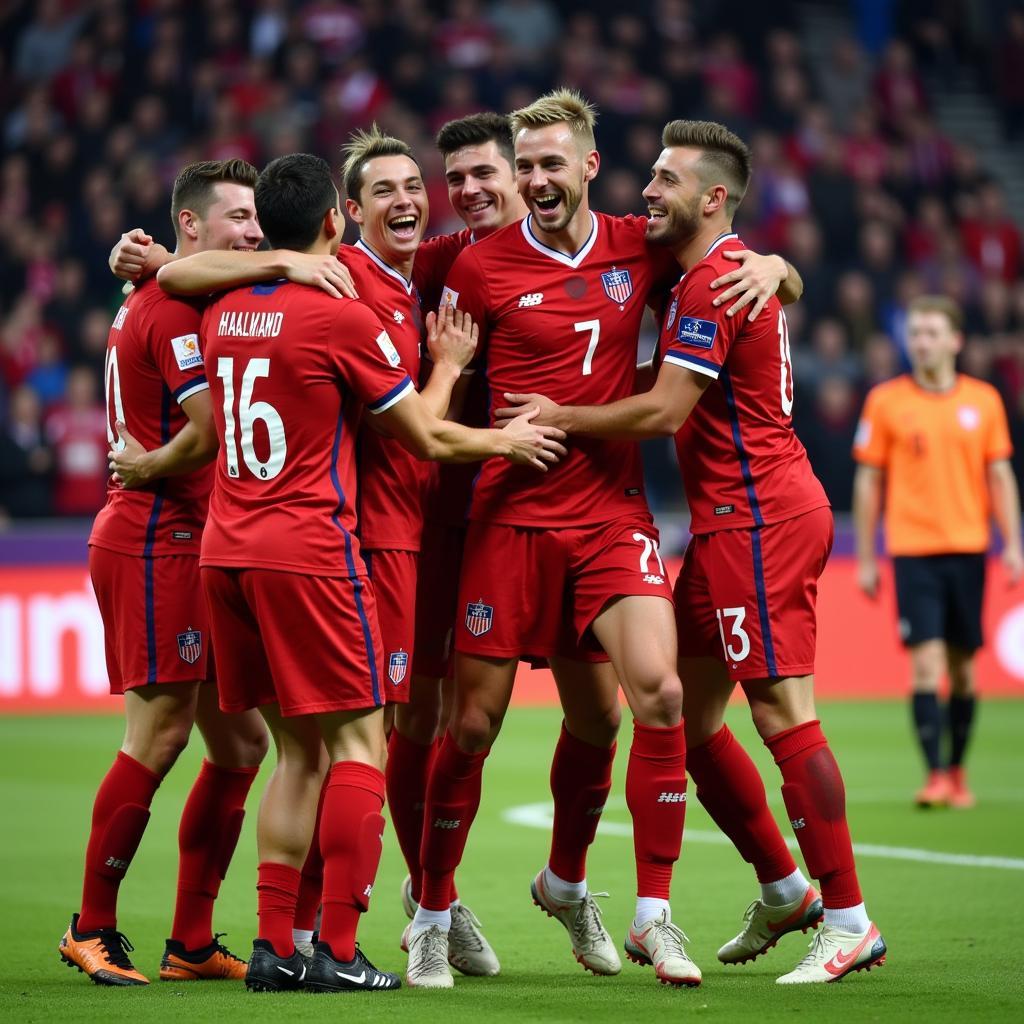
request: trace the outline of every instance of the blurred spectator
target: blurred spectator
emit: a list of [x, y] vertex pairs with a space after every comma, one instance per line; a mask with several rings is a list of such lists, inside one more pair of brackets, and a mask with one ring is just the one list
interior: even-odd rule
[[51, 480], [55, 459], [42, 429], [42, 407], [38, 395], [26, 384], [13, 390], [9, 400], [7, 422], [0, 427], [0, 513], [16, 518], [48, 516], [53, 512], [51, 498]]
[[96, 396], [96, 378], [90, 368], [79, 366], [69, 372], [64, 403], [47, 416], [45, 423], [46, 436], [54, 451], [56, 468], [53, 505], [56, 514], [71, 516], [91, 516], [104, 504], [108, 472], [106, 456], [108, 449], [106, 409]]
[[974, 216], [960, 225], [965, 253], [980, 273], [986, 276], [995, 276], [1007, 282], [1016, 280], [1022, 269], [1022, 241], [1020, 232], [1007, 213], [1004, 190], [996, 181], [990, 181], [981, 186], [977, 194], [978, 205]]
[[490, 7], [489, 20], [511, 51], [517, 63], [530, 65], [543, 61], [557, 39], [560, 27], [557, 11], [554, 5], [543, 0], [498, 0]]
[[852, 113], [864, 107], [869, 99], [871, 76], [865, 54], [854, 37], [844, 34], [835, 40], [831, 53], [822, 70], [819, 83], [820, 91], [832, 114], [838, 129], [845, 131], [850, 129]]
[[26, 27], [18, 38], [15, 49], [14, 69], [18, 77], [26, 81], [48, 81], [67, 63], [76, 36], [87, 14], [85, 10], [68, 10], [61, 0], [40, 0], [36, 6], [35, 20]]
[[1005, 132], [1008, 139], [1018, 141], [1024, 136], [1024, 10], [1018, 8], [1007, 11], [1005, 31], [1001, 35], [1001, 41], [998, 48], [995, 69], [995, 80], [996, 94], [1001, 107]]

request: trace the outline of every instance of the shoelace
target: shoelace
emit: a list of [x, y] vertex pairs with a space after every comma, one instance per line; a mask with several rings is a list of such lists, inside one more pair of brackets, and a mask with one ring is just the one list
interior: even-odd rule
[[827, 950], [822, 950], [818, 948], [821, 946], [826, 946], [829, 942], [828, 936], [821, 930], [815, 932], [814, 936], [809, 946], [809, 953], [804, 956], [797, 966], [797, 969], [810, 964], [820, 957], [824, 957]]
[[247, 963], [234, 954], [218, 941], [222, 937], [227, 935], [227, 933], [215, 933], [213, 937], [213, 941], [216, 951], [220, 953], [224, 957], [239, 963]]
[[581, 902], [573, 923], [573, 944], [578, 949], [591, 948], [603, 939], [605, 934], [601, 912], [596, 903], [596, 898], [606, 898], [610, 895], [606, 892], [588, 892]]
[[743, 916], [744, 922], [749, 923], [751, 922], [761, 902], [760, 900], [755, 899], [748, 907]]
[[427, 929], [418, 947], [417, 954], [418, 965], [421, 972], [434, 973], [448, 970], [447, 955], [447, 938], [444, 932], [434, 924]]
[[453, 933], [464, 948], [469, 948], [482, 953], [484, 946], [478, 931], [481, 927], [480, 922], [468, 908], [458, 904], [452, 910], [450, 937]]
[[355, 945], [355, 960], [360, 961], [367, 967], [378, 974], [385, 973], [380, 971], [375, 966], [369, 959], [362, 950], [358, 942]]
[[665, 922], [655, 924], [655, 930], [669, 954], [688, 960], [690, 960], [684, 949], [683, 942], [689, 942], [688, 938], [682, 930], [674, 924]]
[[99, 937], [103, 946], [105, 958], [111, 965], [130, 970], [134, 970], [134, 966], [128, 957], [128, 953], [136, 949], [122, 932], [114, 930], [103, 930]]

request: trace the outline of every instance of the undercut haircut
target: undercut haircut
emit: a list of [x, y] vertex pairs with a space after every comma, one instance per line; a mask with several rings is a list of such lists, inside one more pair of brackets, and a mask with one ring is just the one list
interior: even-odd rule
[[342, 149], [344, 160], [342, 171], [343, 184], [346, 196], [358, 204], [362, 187], [364, 183], [365, 164], [376, 157], [405, 156], [412, 160], [421, 171], [420, 165], [411, 148], [406, 142], [385, 133], [374, 122], [369, 131], [357, 130], [349, 135], [349, 141]]
[[703, 185], [724, 184], [728, 192], [726, 208], [731, 217], [747, 191], [752, 171], [752, 162], [749, 147], [736, 135], [720, 123], [708, 121], [676, 120], [666, 124], [662, 134], [662, 143], [665, 148], [684, 147], [704, 150], [697, 166]]
[[514, 166], [514, 150], [510, 116], [491, 112], [481, 112], [447, 122], [439, 131], [436, 138], [436, 145], [442, 156], [446, 158], [457, 151], [470, 146], [480, 146], [492, 141], [496, 143], [500, 153], [506, 159], [510, 166]]
[[258, 177], [256, 168], [242, 159], [234, 158], [220, 161], [203, 161], [187, 165], [177, 175], [172, 190], [171, 213], [175, 234], [179, 235], [179, 213], [186, 209], [193, 211], [198, 217], [205, 218], [215, 198], [215, 187], [218, 183], [225, 182], [254, 188]]
[[339, 205], [337, 191], [328, 163], [316, 155], [297, 153], [275, 159], [259, 174], [255, 188], [255, 203], [260, 225], [272, 248], [306, 251], [319, 236], [325, 214]]
[[960, 305], [950, 297], [943, 295], [923, 295], [912, 300], [908, 307], [908, 314], [921, 313], [939, 313], [946, 317], [953, 331], [957, 333], [963, 333], [963, 314]]
[[513, 139], [522, 129], [534, 129], [561, 123], [567, 124], [582, 153], [596, 149], [594, 133], [597, 117], [596, 108], [585, 99], [581, 93], [573, 89], [561, 88], [545, 94], [529, 105], [513, 112], [510, 116]]

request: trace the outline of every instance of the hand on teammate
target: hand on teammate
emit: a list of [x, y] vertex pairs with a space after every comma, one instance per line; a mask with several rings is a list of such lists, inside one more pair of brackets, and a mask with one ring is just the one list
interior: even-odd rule
[[460, 372], [469, 364], [475, 352], [479, 334], [479, 329], [468, 312], [459, 311], [449, 304], [445, 304], [438, 313], [428, 312], [426, 319], [427, 345], [430, 356], [435, 365], [443, 362], [447, 362], [457, 367]]
[[122, 448], [111, 448], [108, 454], [108, 464], [113, 476], [113, 482], [127, 489], [137, 488], [148, 482], [148, 477], [145, 472], [145, 458], [147, 451], [127, 430], [125, 424], [118, 420], [116, 427], [118, 438], [123, 444]]
[[560, 442], [565, 439], [565, 433], [554, 427], [536, 425], [533, 421], [540, 413], [539, 407], [533, 406], [499, 425], [513, 445], [512, 450], [504, 456], [508, 461], [523, 465], [530, 465], [543, 472], [547, 472], [547, 464], [554, 464], [567, 454], [567, 450]]
[[359, 298], [349, 270], [336, 256], [306, 253], [290, 252], [285, 275], [292, 282], [318, 287], [334, 298]]
[[861, 591], [869, 598], [873, 600], [878, 596], [880, 584], [880, 574], [878, 564], [875, 560], [870, 562], [858, 562], [857, 573], [857, 584]]
[[747, 320], [753, 321], [771, 297], [776, 294], [781, 283], [787, 276], [786, 262], [776, 255], [759, 255], [748, 249], [721, 253], [725, 258], [741, 262], [739, 268], [715, 279], [710, 285], [711, 290], [731, 286], [713, 299], [714, 306], [720, 306], [732, 299], [737, 299], [726, 311], [726, 315], [731, 317], [752, 303], [754, 303]]
[[504, 393], [504, 399], [511, 404], [495, 411], [495, 425], [500, 428], [530, 410], [538, 410], [533, 422], [539, 425], [561, 427], [558, 414], [560, 410], [560, 406], [543, 395], [534, 393], [519, 394], [515, 393]]
[[113, 274], [120, 279], [132, 282], [137, 282], [156, 273], [168, 260], [170, 255], [164, 246], [154, 242], [152, 237], [138, 227], [123, 234], [110, 253], [108, 263]]

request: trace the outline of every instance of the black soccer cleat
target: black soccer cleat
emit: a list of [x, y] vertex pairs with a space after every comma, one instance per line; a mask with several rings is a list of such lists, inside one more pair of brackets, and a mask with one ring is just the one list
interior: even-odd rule
[[245, 976], [245, 985], [250, 991], [261, 992], [295, 991], [303, 988], [307, 979], [308, 961], [297, 949], [288, 959], [277, 956], [271, 944], [267, 940], [256, 939], [253, 943], [253, 952], [249, 960]]
[[316, 944], [313, 961], [306, 977], [306, 987], [309, 991], [318, 992], [384, 991], [400, 989], [401, 985], [398, 975], [380, 971], [370, 962], [357, 944], [354, 958], [347, 962], [337, 961], [327, 943], [321, 941]]

